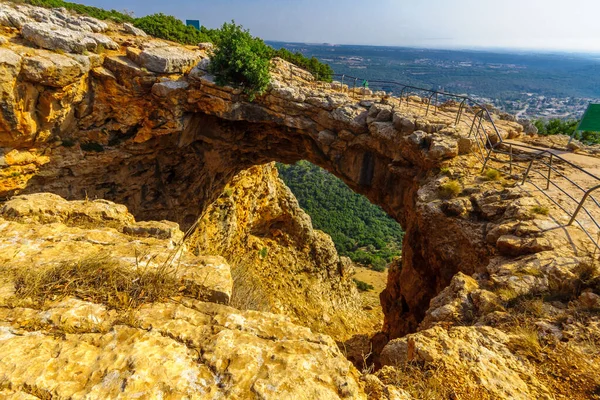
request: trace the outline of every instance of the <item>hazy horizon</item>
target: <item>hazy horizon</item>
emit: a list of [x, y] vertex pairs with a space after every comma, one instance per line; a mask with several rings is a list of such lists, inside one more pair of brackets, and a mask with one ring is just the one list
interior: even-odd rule
[[429, 0], [426, 4], [413, 2], [404, 5], [397, 0], [381, 0], [368, 4], [356, 0], [334, 1], [300, 0], [227, 0], [215, 1], [199, 0], [193, 3], [176, 0], [167, 3], [155, 0], [125, 2], [114, 0], [74, 0], [87, 4], [109, 9], [130, 10], [139, 16], [161, 12], [183, 19], [198, 19], [202, 25], [215, 29], [225, 22], [233, 20], [247, 28], [255, 35], [270, 41], [305, 43], [328, 43], [337, 44], [477, 50], [502, 49], [508, 50], [600, 53], [600, 25], [596, 21], [600, 11], [600, 3], [587, 0], [506, 0], [499, 4], [482, 3], [478, 0]]

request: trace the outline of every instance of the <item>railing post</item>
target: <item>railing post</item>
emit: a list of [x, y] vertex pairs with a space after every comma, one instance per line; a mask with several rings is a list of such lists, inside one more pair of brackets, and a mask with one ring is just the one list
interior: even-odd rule
[[426, 110], [425, 116], [427, 116], [430, 108], [431, 102], [432, 99], [435, 93], [432, 93], [430, 97], [428, 98], [428, 102]]
[[479, 112], [482, 112], [480, 111], [476, 113], [473, 119], [473, 120], [470, 131], [468, 137], [470, 137], [473, 131], [473, 129], [475, 126], [475, 125]]
[[359, 78], [355, 78], [353, 85], [353, 99], [355, 96], [356, 87], [357, 79]]
[[546, 190], [549, 190], [550, 184], [551, 175], [553, 158], [553, 153], [551, 153], [550, 156], [549, 167], [547, 179], [547, 183]]
[[343, 73], [341, 80], [340, 90], [342, 94], [344, 89], [343, 87], [344, 85], [344, 80], [345, 76]]
[[584, 204], [587, 199], [591, 194], [594, 190], [600, 189], [600, 185], [594, 187], [587, 191], [582, 199], [579, 204], [576, 210], [571, 219], [567, 225], [570, 226], [575, 220], [577, 216]]
[[535, 156], [531, 161], [523, 177], [522, 183], [520, 184], [524, 185], [531, 169], [534, 162], [535, 160]]
[[462, 101], [459, 107], [458, 114], [457, 112], [457, 117], [455, 123], [456, 127], [459, 124], [461, 119], [463, 110], [466, 100], [466, 99]]

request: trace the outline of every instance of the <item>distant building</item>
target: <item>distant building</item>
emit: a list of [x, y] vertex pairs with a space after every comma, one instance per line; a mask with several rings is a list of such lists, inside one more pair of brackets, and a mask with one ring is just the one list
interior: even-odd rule
[[198, 20], [186, 20], [186, 25], [188, 26], [192, 26], [198, 30], [200, 30], [200, 21]]

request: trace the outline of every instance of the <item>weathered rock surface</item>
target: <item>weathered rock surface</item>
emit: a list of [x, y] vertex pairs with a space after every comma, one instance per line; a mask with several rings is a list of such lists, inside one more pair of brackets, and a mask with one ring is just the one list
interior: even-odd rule
[[356, 287], [351, 278], [353, 269], [350, 260], [339, 257], [332, 241], [327, 235], [313, 229], [310, 219], [300, 207], [294, 196], [278, 177], [277, 170], [273, 164], [251, 168], [238, 174], [228, 185], [219, 199], [208, 208], [190, 240], [190, 246], [199, 254], [223, 256], [231, 263], [234, 280], [234, 295], [232, 303], [236, 307], [262, 310], [288, 315], [297, 323], [309, 327], [314, 331], [327, 333], [338, 340], [345, 340], [353, 334], [378, 330], [377, 321], [372, 321], [363, 309]]
[[198, 52], [190, 51], [179, 46], [158, 46], [144, 49], [137, 57], [137, 61], [141, 66], [146, 68], [150, 71], [158, 73], [186, 73], [190, 71], [192, 67], [196, 65], [203, 56]]
[[[231, 294], [229, 267], [222, 258], [213, 256], [196, 257], [178, 245], [183, 235], [171, 222], [153, 222], [137, 223], [124, 207], [105, 201], [68, 202], [55, 195], [37, 194], [18, 197], [6, 203], [0, 212], [0, 263], [3, 267], [0, 283], [0, 373], [11, 392], [39, 396], [123, 398], [129, 397], [196, 398], [282, 398], [365, 398], [357, 380], [357, 372], [342, 355], [331, 338], [292, 324], [287, 317], [235, 309], [198, 300], [227, 303]], [[182, 286], [178, 297], [163, 303], [151, 303], [130, 311], [112, 309], [103, 304], [55, 294], [55, 298], [42, 302], [20, 296], [19, 283], [10, 277], [26, 274], [39, 274], [53, 266], [97, 255], [109, 254], [123, 270], [138, 268], [156, 269], [169, 259]]]
[[[522, 190], [501, 165], [489, 164], [501, 172], [497, 182], [481, 176], [481, 166], [473, 154], [478, 144], [445, 113], [458, 105], [447, 104], [424, 115], [426, 100], [414, 95], [404, 101], [335, 83], [314, 83], [313, 76], [281, 60], [274, 60], [270, 90], [250, 103], [239, 89], [217, 86], [207, 70], [206, 50], [131, 36], [124, 40], [121, 28], [110, 31], [74, 15], [79, 22], [55, 23], [55, 12], [27, 6], [2, 6], [0, 20], [9, 39], [0, 49], [0, 196], [4, 201], [17, 194], [52, 192], [71, 200], [99, 198], [124, 204], [140, 223], [131, 221], [114, 206], [106, 213], [107, 227], [89, 230], [109, 203], [97, 202], [95, 211], [78, 222], [78, 207], [54, 199], [36, 210], [12, 203], [2, 218], [6, 263], [13, 271], [38, 256], [40, 244], [45, 258], [61, 263], [69, 257], [106, 244], [129, 271], [135, 262], [132, 245], [148, 250], [168, 247], [183, 234], [170, 223], [147, 222], [155, 219], [175, 221], [187, 231], [204, 211], [207, 221], [201, 221], [198, 255], [179, 255], [185, 265], [177, 277], [185, 282], [180, 306], [189, 308], [205, 299], [197, 271], [218, 271], [224, 260], [205, 262], [201, 254], [211, 247], [233, 265], [251, 265], [262, 286], [270, 278], [283, 298], [265, 296], [269, 307], [316, 323], [314, 304], [325, 300], [323, 326], [341, 325], [330, 309], [344, 309], [343, 295], [325, 293], [327, 283], [335, 290], [346, 287], [345, 270], [327, 239], [311, 231], [287, 195], [279, 197], [272, 177], [260, 182], [247, 180], [239, 198], [226, 196], [229, 183], [243, 170], [275, 161], [290, 163], [304, 159], [326, 168], [398, 220], [406, 230], [402, 260], [390, 268], [387, 287], [381, 296], [385, 320], [382, 333], [372, 344], [376, 359], [387, 341], [411, 333], [430, 335], [426, 345], [451, 369], [450, 379], [473, 367], [477, 375], [464, 381], [467, 388], [493, 371], [516, 378], [491, 383], [494, 395], [523, 391], [535, 397], [547, 389], [570, 398], [588, 398], [594, 394], [598, 358], [584, 346], [600, 340], [594, 295], [598, 295], [596, 263], [576, 226], [568, 229], [569, 239], [557, 228], [555, 210], [551, 205], [549, 217], [532, 211], [543, 199]], [[145, 338], [161, 325], [161, 346], [180, 344], [215, 375], [239, 357], [252, 366], [253, 361], [235, 350], [254, 346], [254, 337], [290, 339], [286, 334], [264, 337], [254, 329], [248, 342], [240, 336], [215, 350], [222, 351], [223, 364], [209, 364], [202, 357], [210, 353], [193, 346], [178, 329], [199, 316], [173, 318], [170, 307], [164, 320], [154, 312], [151, 331], [138, 332], [142, 309], [133, 317], [84, 334], [98, 340], [124, 324]], [[287, 355], [281, 365], [306, 365], [320, 377], [308, 381], [319, 397], [359, 397], [354, 370], [337, 369], [339, 353], [328, 345], [311, 350], [301, 346], [276, 348]], [[24, 37], [29, 25], [32, 39], [39, 24], [61, 30], [58, 42], [83, 54], [50, 54], [32, 47]], [[285, 373], [273, 368], [269, 367], [250, 376], [231, 375], [231, 385], [215, 385], [226, 396], [238, 390], [262, 391], [248, 382], [266, 383]], [[524, 129], [510, 118], [496, 121], [501, 138], [518, 138]], [[128, 46], [99, 54], [86, 54], [87, 46], [98, 46], [98, 31], [113, 42]], [[369, 386], [388, 398], [396, 395], [386, 374], [379, 374], [381, 385], [369, 377]], [[562, 359], [576, 364], [582, 385], [560, 383], [558, 376], [571, 377]], [[281, 317], [241, 312], [244, 319], [255, 314], [262, 324], [278, 325]], [[479, 370], [474, 360], [498, 352], [499, 365], [484, 362]], [[293, 288], [277, 273], [283, 268], [298, 275]], [[12, 392], [33, 387], [10, 374]], [[527, 363], [518, 358], [525, 356], [542, 383], [527, 380]], [[49, 309], [83, 309], [68, 299], [66, 304], [48, 303]], [[194, 323], [213, 336], [221, 332], [214, 323]], [[306, 307], [293, 307], [292, 297], [306, 296]], [[459, 365], [459, 343], [466, 347], [468, 359]], [[10, 316], [2, 320], [13, 329], [25, 329]], [[297, 389], [302, 374], [285, 372]], [[159, 311], [171, 303], [157, 302], [143, 306]], [[38, 321], [32, 315], [46, 310], [21, 312], [25, 320]], [[24, 339], [26, 332], [9, 330], [9, 338]], [[16, 289], [8, 283], [0, 292], [10, 297]], [[528, 332], [512, 335], [517, 323], [522, 323]], [[240, 312], [210, 304], [229, 316]], [[240, 262], [229, 255], [240, 250], [246, 259]], [[447, 197], [443, 189], [454, 181], [454, 190]], [[319, 365], [303, 362], [316, 353]], [[52, 384], [43, 384], [39, 392], [56, 390]], [[472, 391], [451, 395], [471, 399]], [[42, 44], [57, 39], [40, 34]], [[62, 207], [68, 211], [56, 217], [52, 211]], [[315, 398], [305, 390], [294, 397]], [[38, 369], [25, 376], [47, 376]], [[119, 342], [128, 353], [134, 351], [128, 344]], [[396, 357], [389, 346], [384, 357]], [[73, 45], [72, 37], [88, 38]], [[264, 260], [280, 263], [265, 268]], [[197, 376], [209, 377], [202, 366]], [[545, 339], [541, 352], [534, 344]], [[34, 325], [27, 332], [43, 332]], [[287, 396], [275, 391], [273, 399]]]
[[201, 299], [227, 304], [231, 296], [232, 282], [228, 264], [221, 257], [195, 257], [179, 246], [183, 235], [175, 224], [167, 222], [137, 223], [125, 207], [104, 200], [69, 202], [53, 194], [41, 193], [17, 197], [5, 203], [0, 210], [0, 229], [1, 235], [0, 248], [4, 249], [0, 261], [5, 269], [16, 270], [27, 268], [28, 261], [35, 259], [37, 269], [42, 270], [72, 261], [75, 254], [78, 259], [95, 258], [109, 255], [124, 271], [143, 267], [150, 270], [157, 270], [167, 263], [172, 264], [175, 277], [186, 284], [189, 293], [198, 293]]
[[82, 54], [87, 51], [96, 51], [100, 45], [108, 49], [115, 50], [119, 48], [118, 44], [101, 34], [89, 33], [85, 33], [67, 28], [61, 29], [56, 29], [55, 25], [47, 23], [41, 23], [31, 22], [23, 25], [22, 29], [22, 33], [25, 38], [34, 44], [42, 48], [52, 50], [61, 50], [65, 52]]
[[448, 330], [438, 327], [412, 334], [400, 339], [396, 339], [387, 344], [381, 355], [381, 361], [384, 366], [393, 366], [404, 365], [409, 362], [444, 365], [443, 367], [460, 374], [461, 370], [465, 376], [447, 384], [453, 386], [465, 381], [491, 398], [511, 398], [515, 399], [552, 398], [551, 393], [547, 388], [540, 384], [526, 362], [513, 354], [507, 346], [510, 337], [497, 329], [486, 327], [455, 327]]

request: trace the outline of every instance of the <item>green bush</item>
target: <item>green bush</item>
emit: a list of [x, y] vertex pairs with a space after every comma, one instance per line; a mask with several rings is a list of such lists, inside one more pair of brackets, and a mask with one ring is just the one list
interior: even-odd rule
[[332, 81], [333, 71], [329, 65], [320, 62], [314, 57], [308, 58], [299, 52], [293, 53], [284, 48], [273, 50], [272, 57], [279, 57], [310, 72], [318, 79], [322, 81], [330, 82]]
[[87, 15], [102, 20], [112, 20], [120, 23], [127, 22], [131, 23], [135, 20], [132, 16], [125, 13], [114, 10], [105, 10], [100, 8], [58, 0], [30, 0], [14, 1], [15, 2], [22, 2], [36, 6], [51, 8], [60, 8], [62, 7], [76, 12], [80, 14]]
[[359, 291], [363, 292], [373, 290], [374, 288], [374, 286], [362, 281], [355, 279], [353, 279]]
[[484, 174], [486, 180], [491, 181], [496, 181], [500, 180], [501, 176], [501, 172], [495, 169], [487, 169]]
[[446, 183], [441, 185], [440, 188], [440, 194], [442, 197], [447, 199], [452, 198], [457, 196], [462, 192], [462, 188], [459, 182], [455, 180], [451, 180]]
[[235, 87], [243, 88], [244, 92], [253, 100], [255, 96], [264, 93], [270, 81], [269, 71], [271, 50], [262, 40], [252, 37], [248, 31], [233, 22], [223, 24], [220, 36], [216, 44], [216, 49], [211, 55], [210, 71], [215, 77], [218, 85], [231, 85]]
[[208, 30], [200, 31], [191, 26], [187, 26], [180, 20], [172, 16], [159, 13], [135, 19], [134, 25], [144, 31], [151, 36], [184, 44], [195, 45], [199, 43], [213, 41]]

